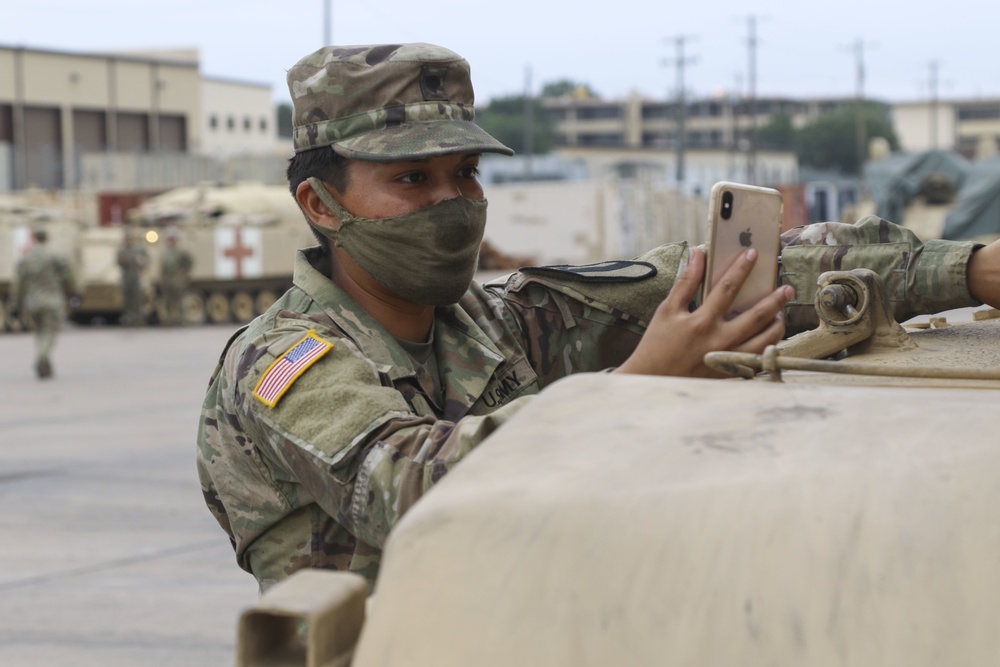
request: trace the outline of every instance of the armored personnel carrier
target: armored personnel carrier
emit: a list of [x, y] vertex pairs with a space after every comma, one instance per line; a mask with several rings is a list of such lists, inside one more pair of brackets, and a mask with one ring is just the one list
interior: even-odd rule
[[857, 270], [822, 275], [813, 295], [819, 326], [756, 355], [713, 353], [705, 361], [733, 379], [711, 380], [584, 374], [564, 379], [543, 392], [453, 471], [404, 517], [389, 538], [373, 595], [355, 574], [303, 570], [272, 588], [239, 620], [238, 665], [466, 666], [519, 665], [815, 665], [991, 665], [1000, 653], [1000, 565], [1000, 444], [994, 420], [1000, 385], [1000, 313], [986, 309], [902, 326], [893, 321], [879, 276]]
[[[29, 246], [31, 228], [44, 225], [50, 232], [50, 246], [71, 260], [82, 299], [80, 304], [69, 315], [76, 322], [116, 321], [123, 309], [121, 274], [116, 255], [126, 232], [145, 248], [150, 261], [142, 277], [147, 322], [158, 322], [160, 261], [168, 232], [179, 235], [178, 244], [192, 254], [193, 264], [190, 285], [184, 300], [184, 317], [189, 324], [245, 322], [262, 312], [291, 285], [295, 249], [316, 244], [295, 202], [286, 187], [247, 182], [228, 185], [206, 184], [172, 190], [150, 198], [127, 213], [126, 225], [100, 226], [77, 211], [26, 205], [23, 197], [0, 200], [0, 248], [12, 248], [0, 257], [0, 302], [6, 305], [17, 262]], [[20, 326], [0, 308], [0, 320], [5, 330]]]
[[[146, 245], [150, 259], [148, 292], [154, 296], [166, 234], [171, 231], [179, 234], [178, 245], [191, 253], [193, 261], [190, 286], [184, 300], [184, 316], [188, 323], [246, 322], [265, 310], [290, 286], [295, 250], [316, 243], [287, 187], [244, 182], [230, 185], [207, 184], [172, 190], [149, 199], [127, 213], [129, 226], [138, 230]], [[91, 245], [96, 253], [103, 244], [96, 236]]]

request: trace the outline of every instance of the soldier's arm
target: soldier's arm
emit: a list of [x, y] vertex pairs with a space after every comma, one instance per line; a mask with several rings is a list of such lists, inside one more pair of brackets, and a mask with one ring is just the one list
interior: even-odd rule
[[63, 286], [64, 292], [71, 300], [80, 298], [78, 286], [73, 269], [67, 260], [60, 258], [58, 263], [60, 274], [60, 279]]
[[[782, 289], [752, 312], [728, 322], [724, 317], [726, 298], [730, 303], [737, 292], [724, 288], [693, 313], [690, 309], [704, 273], [704, 254], [699, 250], [689, 251], [686, 243], [663, 245], [632, 261], [603, 263], [581, 267], [546, 267], [525, 270], [505, 282], [503, 296], [508, 308], [516, 314], [528, 356], [542, 387], [568, 374], [614, 368], [615, 372], [688, 376], [710, 374], [701, 362], [705, 352], [723, 349], [758, 351], [781, 338], [782, 322], [775, 317], [788, 296]], [[737, 291], [751, 265], [746, 263], [729, 272]]]
[[23, 292], [25, 288], [25, 284], [22, 265], [19, 263], [13, 274], [13, 280], [9, 297], [8, 309], [10, 314], [16, 317], [22, 304], [24, 303], [24, 296]]
[[[527, 279], [517, 276], [507, 282], [506, 303], [517, 313], [529, 355], [543, 385], [567, 374], [617, 366], [623, 371], [703, 375], [708, 369], [690, 361], [716, 349], [756, 349], [772, 340], [782, 325], [771, 316], [775, 306], [790, 295], [778, 290], [743, 322], [727, 322], [710, 309], [691, 310], [691, 302], [703, 277], [697, 252], [690, 262], [686, 244], [668, 244], [640, 258], [656, 266], [657, 276], [634, 282], [616, 280], [606, 285], [570, 281], [561, 285], [533, 277], [534, 284], [523, 284]], [[783, 235], [781, 283], [792, 287], [795, 293], [784, 308], [785, 336], [817, 326], [814, 303], [817, 279], [824, 271], [871, 268], [885, 281], [897, 319], [985, 302], [996, 303], [997, 244], [972, 254], [976, 244], [935, 240], [923, 243], [907, 229], [871, 216], [858, 224], [824, 223], [797, 228]], [[639, 337], [647, 326], [652, 329], [639, 348]], [[640, 356], [624, 362], [634, 348], [640, 350]]]
[[[788, 335], [815, 327], [817, 322], [814, 304], [818, 276], [825, 271], [867, 268], [877, 272], [885, 285], [893, 313], [899, 322], [917, 315], [976, 305], [990, 299], [977, 299], [970, 291], [972, 273], [979, 274], [969, 263], [977, 244], [970, 242], [935, 240], [921, 241], [911, 230], [870, 215], [855, 224], [826, 222], [796, 228], [783, 235], [781, 282], [795, 288], [795, 297], [786, 309]], [[985, 257], [987, 265], [997, 265], [992, 251]]]

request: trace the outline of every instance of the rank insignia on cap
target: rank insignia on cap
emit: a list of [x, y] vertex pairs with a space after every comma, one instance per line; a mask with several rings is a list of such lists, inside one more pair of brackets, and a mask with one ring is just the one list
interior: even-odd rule
[[256, 398], [272, 409], [295, 381], [312, 365], [333, 348], [333, 344], [316, 336], [315, 331], [311, 331], [297, 343], [273, 362], [260, 379], [253, 393]]

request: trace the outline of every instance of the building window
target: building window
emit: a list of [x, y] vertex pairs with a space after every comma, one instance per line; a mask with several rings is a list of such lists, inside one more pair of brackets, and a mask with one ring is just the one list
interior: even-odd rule
[[260, 133], [266, 133], [268, 129], [268, 123], [266, 117], [261, 117], [259, 123]]
[[584, 134], [579, 136], [579, 144], [585, 146], [602, 146], [606, 147], [623, 145], [623, 139], [620, 134], [612, 133], [599, 133], [597, 134]]
[[1000, 119], [1000, 106], [991, 106], [981, 107], [967, 107], [958, 109], [958, 116], [959, 120], [991, 120]]
[[621, 117], [621, 109], [617, 106], [603, 106], [601, 107], [586, 107], [578, 108], [577, 113], [578, 119], [585, 120], [608, 119], [615, 119]]
[[673, 137], [673, 133], [667, 133], [667, 135], [661, 132], [644, 132], [642, 136], [642, 144], [644, 147], [661, 149], [667, 149], [672, 147]]
[[215, 114], [211, 114], [209, 120], [209, 126], [212, 130], [216, 130], [218, 127], [218, 118]]
[[246, 117], [244, 118], [243, 127], [245, 132], [250, 132], [252, 128], [252, 122], [250, 117]]
[[230, 115], [230, 116], [227, 117], [227, 129], [232, 132], [235, 128], [236, 122], [234, 117]]
[[652, 104], [644, 104], [642, 107], [642, 119], [648, 119], [667, 118], [673, 115], [666, 104]]

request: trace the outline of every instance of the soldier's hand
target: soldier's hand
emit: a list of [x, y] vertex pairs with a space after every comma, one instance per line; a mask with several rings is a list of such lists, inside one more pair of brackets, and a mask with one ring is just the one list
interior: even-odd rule
[[967, 281], [970, 294], [978, 300], [995, 308], [1000, 308], [1000, 239], [978, 250], [974, 251], [969, 261], [967, 271]]
[[689, 305], [695, 298], [705, 273], [705, 256], [702, 250], [695, 248], [690, 251], [688, 265], [665, 300], [658, 307], [647, 330], [633, 353], [616, 371], [626, 373], [702, 377], [720, 377], [703, 363], [704, 355], [713, 351], [735, 351], [760, 353], [769, 345], [777, 343], [784, 336], [785, 324], [781, 310], [795, 293], [790, 286], [780, 287], [746, 311], [729, 320], [725, 318], [756, 260], [756, 251], [749, 250], [729, 267], [716, 287], [696, 310], [690, 312]]

